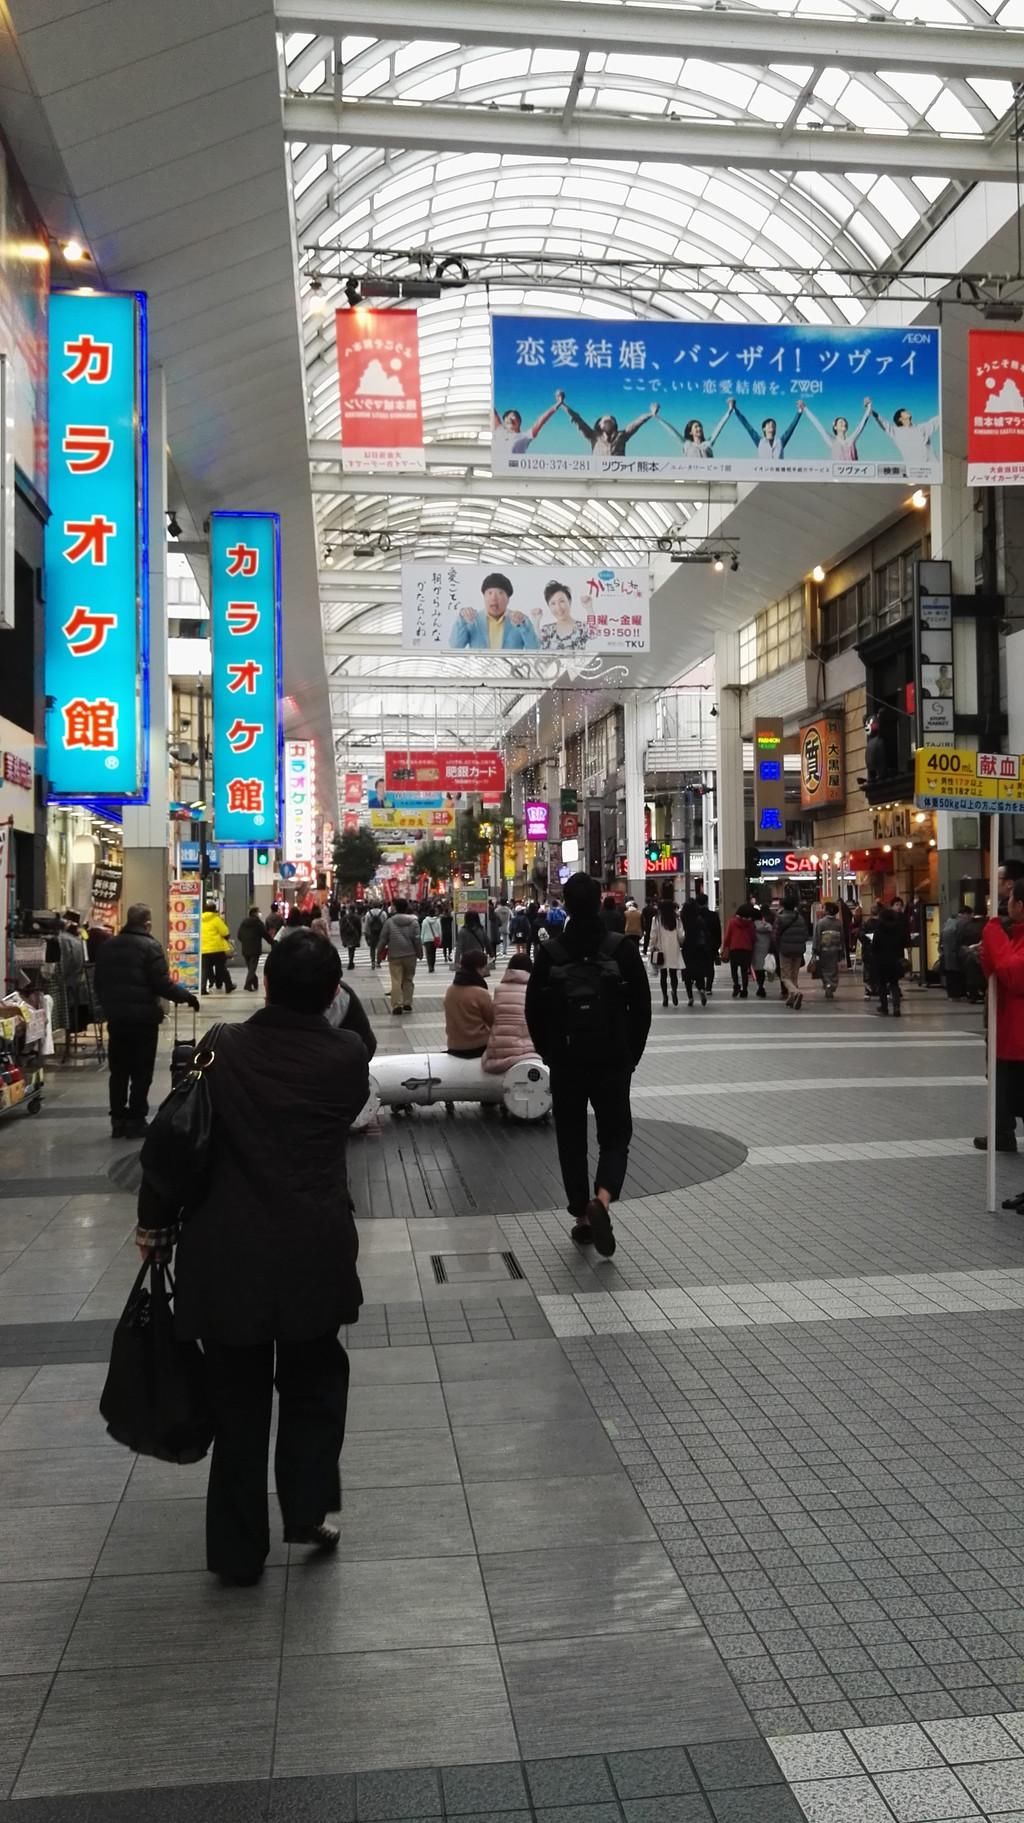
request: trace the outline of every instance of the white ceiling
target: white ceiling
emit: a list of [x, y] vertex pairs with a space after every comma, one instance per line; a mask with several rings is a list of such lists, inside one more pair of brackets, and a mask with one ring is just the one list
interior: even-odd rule
[[[318, 738], [325, 761], [332, 751], [317, 588], [317, 554], [309, 482], [302, 354], [293, 263], [290, 202], [282, 140], [275, 24], [270, 0], [8, 0], [14, 32], [0, 31], [0, 118], [53, 233], [81, 232], [107, 285], [148, 293], [152, 360], [165, 370], [171, 467], [170, 501], [197, 532], [211, 508], [272, 509], [282, 514], [284, 569], [284, 687], [294, 701], [294, 730]], [[318, 771], [332, 780], [332, 763]]]

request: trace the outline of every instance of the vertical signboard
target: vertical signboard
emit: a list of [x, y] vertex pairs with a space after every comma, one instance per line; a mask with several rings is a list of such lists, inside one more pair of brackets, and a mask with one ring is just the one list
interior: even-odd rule
[[201, 987], [201, 941], [202, 881], [196, 879], [173, 881], [169, 889], [168, 943], [167, 947], [169, 971], [172, 980], [198, 995]]
[[968, 331], [967, 394], [967, 481], [970, 486], [1024, 484], [1024, 335], [1019, 330], [986, 328]]
[[285, 743], [284, 822], [284, 848], [286, 859], [297, 866], [300, 873], [312, 873], [316, 862], [316, 840], [315, 747], [312, 741], [289, 741]]
[[916, 562], [915, 569], [914, 637], [914, 697], [917, 726], [917, 747], [925, 743], [933, 747], [955, 747], [955, 716], [952, 594], [952, 564], [945, 560], [929, 559]]
[[280, 836], [279, 774], [280, 770], [280, 522], [274, 513], [216, 512], [210, 516], [210, 596], [212, 663], [214, 804], [213, 833], [222, 844], [249, 846], [277, 843]]
[[823, 717], [802, 728], [799, 735], [801, 790], [801, 810], [841, 809], [845, 801], [844, 733], [843, 723], [834, 717]]
[[146, 489], [145, 300], [140, 294], [56, 293], [51, 300], [49, 368], [51, 452], [49, 505], [52, 513], [46, 529], [46, 599], [45, 676], [50, 793], [52, 801], [106, 798], [124, 802], [145, 802], [148, 795], [146, 731], [148, 726]]
[[359, 307], [336, 312], [336, 330], [341, 416], [342, 467], [349, 470], [389, 470], [393, 472], [422, 472], [425, 466], [417, 311], [413, 310], [375, 310]]
[[785, 787], [783, 752], [784, 730], [781, 718], [756, 718], [754, 725], [753, 746], [755, 839], [759, 842], [772, 837], [783, 837], [785, 830]]
[[364, 791], [364, 781], [362, 773], [349, 771], [344, 774], [344, 802], [346, 806], [360, 807], [363, 801]]

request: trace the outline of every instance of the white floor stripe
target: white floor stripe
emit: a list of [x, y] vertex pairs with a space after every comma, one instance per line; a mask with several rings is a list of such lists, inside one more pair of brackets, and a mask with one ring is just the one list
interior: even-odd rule
[[631, 1090], [631, 1101], [727, 1094], [738, 1092], [763, 1093], [794, 1093], [826, 1088], [830, 1091], [959, 1088], [985, 1086], [984, 1075], [936, 1076], [835, 1077], [826, 1073], [813, 1078], [769, 1079], [715, 1083], [682, 1084], [635, 1087]]
[[724, 1038], [720, 1040], [684, 1037], [669, 1039], [658, 1034], [649, 1041], [647, 1049], [661, 1053], [676, 1051], [681, 1054], [696, 1052], [815, 1050], [828, 1050], [834, 1054], [841, 1047], [844, 1052], [854, 1049], [868, 1050], [877, 1054], [882, 1046], [886, 1051], [916, 1048], [947, 1049], [982, 1046], [982, 1037], [912, 1037], [893, 1031], [891, 1026], [874, 1038], [866, 1035], [845, 1035], [837, 1030], [833, 1036], [818, 1038]]
[[783, 1164], [789, 1166], [814, 1165], [825, 1163], [856, 1163], [973, 1155], [972, 1136], [884, 1140], [753, 1147], [748, 1151], [746, 1166], [763, 1167]]

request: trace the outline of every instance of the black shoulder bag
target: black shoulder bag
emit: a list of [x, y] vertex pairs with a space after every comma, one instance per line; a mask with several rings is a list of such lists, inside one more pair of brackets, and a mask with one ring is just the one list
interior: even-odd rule
[[225, 1026], [217, 1023], [200, 1043], [190, 1067], [157, 1110], [145, 1138], [140, 1157], [143, 1175], [158, 1198], [176, 1211], [190, 1208], [203, 1193], [212, 1166], [214, 1115], [207, 1074], [215, 1063], [217, 1047]]

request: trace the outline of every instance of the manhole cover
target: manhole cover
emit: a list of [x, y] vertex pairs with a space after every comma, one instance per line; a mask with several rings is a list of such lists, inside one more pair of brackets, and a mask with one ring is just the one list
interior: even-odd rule
[[509, 1251], [496, 1251], [437, 1254], [430, 1256], [435, 1282], [453, 1284], [494, 1280], [523, 1280], [525, 1275], [515, 1255]]

